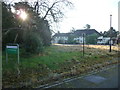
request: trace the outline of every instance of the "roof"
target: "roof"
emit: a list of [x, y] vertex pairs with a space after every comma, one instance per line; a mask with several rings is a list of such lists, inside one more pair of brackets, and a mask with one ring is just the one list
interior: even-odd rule
[[66, 37], [65, 36], [67, 37], [72, 34], [73, 35], [78, 36], [82, 36], [84, 32], [86, 36], [87, 35], [90, 35], [95, 33], [99, 35], [102, 35], [94, 29], [81, 29], [79, 30], [74, 31], [74, 33], [57, 33], [52, 37], [64, 37], [62, 36]]
[[103, 39], [103, 36], [101, 36], [96, 39]]
[[85, 35], [90, 35], [95, 33], [99, 35], [102, 35], [94, 29], [79, 29], [81, 30], [77, 30], [73, 33], [78, 36], [82, 36], [84, 32]]
[[70, 35], [72, 33], [57, 33], [52, 37], [57, 37], [55, 36], [59, 37], [64, 36], [65, 37]]

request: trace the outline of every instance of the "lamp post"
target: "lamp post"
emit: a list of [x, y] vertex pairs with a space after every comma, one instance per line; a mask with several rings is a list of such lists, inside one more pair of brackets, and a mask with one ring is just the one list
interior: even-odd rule
[[111, 32], [112, 20], [112, 15], [110, 15], [110, 40], [109, 45], [110, 47], [109, 52], [111, 52]]

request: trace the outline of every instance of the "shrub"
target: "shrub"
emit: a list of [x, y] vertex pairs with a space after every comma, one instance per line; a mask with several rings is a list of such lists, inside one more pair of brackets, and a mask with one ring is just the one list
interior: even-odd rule
[[66, 42], [63, 40], [59, 40], [58, 43], [60, 44], [64, 44]]
[[30, 33], [26, 36], [24, 44], [25, 48], [25, 51], [31, 53], [37, 54], [43, 51], [43, 45], [42, 41], [40, 37], [37, 33]]

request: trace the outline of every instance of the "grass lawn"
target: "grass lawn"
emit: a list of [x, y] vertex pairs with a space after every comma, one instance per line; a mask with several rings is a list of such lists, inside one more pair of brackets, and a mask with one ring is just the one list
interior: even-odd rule
[[44, 52], [42, 54], [38, 55], [34, 55], [26, 56], [29, 54], [24, 54], [23, 52], [25, 51], [21, 50], [20, 53], [20, 62], [19, 66], [17, 63], [17, 59], [16, 55], [9, 55], [8, 62], [9, 63], [6, 63], [5, 56], [5, 52], [3, 52], [2, 58], [3, 76], [3, 87], [35, 87], [35, 86], [44, 84], [52, 81], [57, 80], [64, 78], [70, 77], [75, 75], [79, 75], [86, 72], [91, 71], [95, 69], [103, 67], [107, 65], [118, 63], [117, 59], [118, 57], [118, 50], [117, 46], [112, 46], [112, 50], [111, 54], [109, 51], [109, 47], [108, 46], [92, 45], [86, 45], [85, 48], [85, 55], [83, 58], [82, 50], [82, 46], [78, 45], [54, 45], [50, 47], [46, 47]]

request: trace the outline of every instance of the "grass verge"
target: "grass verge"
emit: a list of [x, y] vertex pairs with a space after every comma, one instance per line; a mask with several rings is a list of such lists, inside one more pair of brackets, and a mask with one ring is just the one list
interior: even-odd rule
[[113, 50], [111, 53], [109, 52], [105, 49], [95, 48], [96, 46], [94, 48], [89, 46], [90, 47], [86, 46], [85, 49], [85, 55], [83, 58], [82, 51], [82, 46], [66, 46], [62, 45], [64, 46], [55, 46], [47, 47], [43, 53], [39, 55], [34, 55], [26, 56], [30, 54], [28, 54], [24, 55], [23, 52], [25, 51], [20, 51], [20, 62], [19, 66], [17, 63], [17, 59], [16, 55], [9, 55], [9, 60], [7, 64], [5, 61], [5, 53], [3, 52], [2, 62], [3, 70], [3, 87], [34, 87], [38, 85], [40, 85], [51, 82], [55, 80], [59, 80], [65, 78], [66, 78], [84, 73], [90, 71], [95, 70], [93, 69], [98, 69], [107, 65], [118, 63], [118, 59], [117, 61], [118, 55], [117, 56], [118, 51], [117, 50]]

